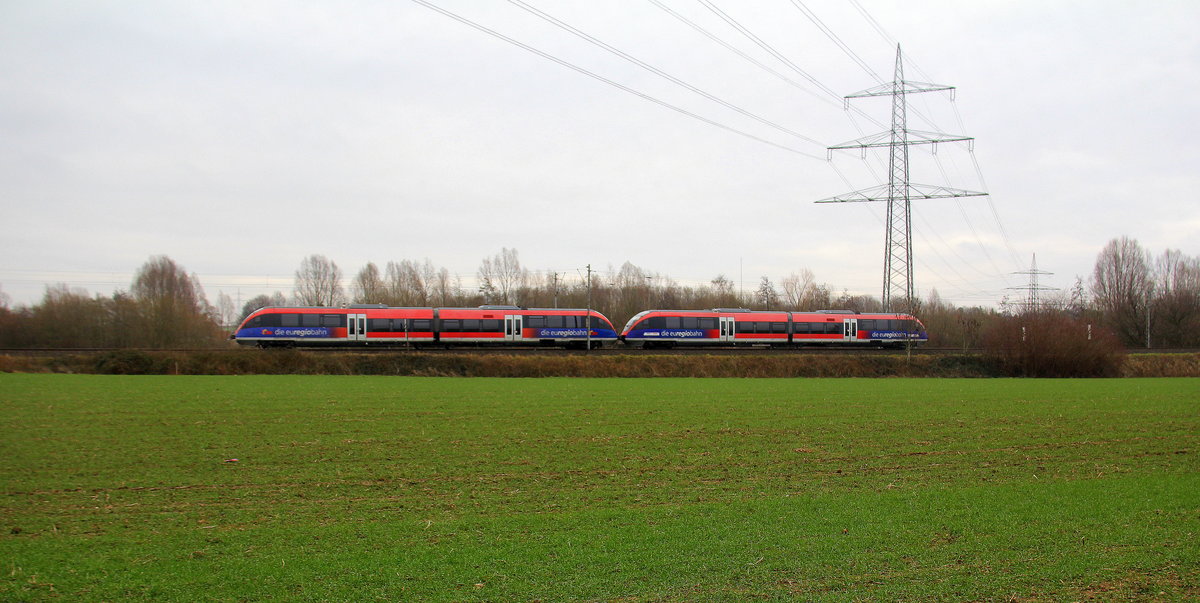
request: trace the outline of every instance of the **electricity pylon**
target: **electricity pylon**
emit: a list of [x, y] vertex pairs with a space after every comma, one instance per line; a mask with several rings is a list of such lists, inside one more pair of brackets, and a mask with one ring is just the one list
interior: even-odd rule
[[982, 196], [988, 193], [912, 183], [909, 179], [909, 147], [915, 145], [974, 140], [966, 136], [911, 130], [907, 128], [907, 94], [950, 90], [952, 101], [955, 87], [904, 80], [900, 46], [897, 45], [894, 81], [844, 97], [848, 107], [849, 99], [882, 96], [892, 96], [892, 111], [891, 130], [830, 147], [827, 152], [842, 149], [862, 149], [888, 147], [890, 151], [890, 183], [817, 201], [818, 203], [865, 202], [887, 202], [887, 215], [882, 303], [886, 312], [911, 311], [915, 295], [912, 273], [911, 214], [910, 203], [912, 199], [928, 199]]
[[1054, 273], [1039, 270], [1037, 269], [1036, 258], [1036, 254], [1033, 254], [1030, 270], [1015, 272], [1013, 274], [1030, 276], [1028, 286], [1024, 287], [1010, 287], [1007, 289], [1029, 291], [1025, 303], [1026, 311], [1036, 311], [1041, 309], [1039, 294], [1040, 291], [1052, 291], [1058, 289], [1054, 287], [1043, 287], [1038, 284], [1038, 279], [1039, 275], [1051, 275]]

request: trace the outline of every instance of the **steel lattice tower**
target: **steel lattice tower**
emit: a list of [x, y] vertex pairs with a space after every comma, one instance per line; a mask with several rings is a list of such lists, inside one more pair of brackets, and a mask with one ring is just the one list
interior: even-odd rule
[[1041, 303], [1039, 297], [1039, 292], [1044, 291], [1054, 291], [1058, 288], [1040, 286], [1038, 280], [1039, 275], [1052, 275], [1055, 273], [1038, 270], [1036, 260], [1036, 254], [1033, 254], [1030, 269], [1026, 271], [1014, 272], [1013, 274], [1029, 276], [1029, 284], [1025, 287], [1009, 287], [1010, 290], [1023, 290], [1029, 292], [1025, 302], [1026, 311], [1037, 311], [1041, 309]]
[[901, 50], [897, 44], [894, 81], [844, 97], [848, 107], [849, 99], [882, 96], [892, 96], [891, 130], [830, 147], [828, 151], [847, 149], [889, 148], [889, 183], [883, 185], [821, 200], [816, 203], [859, 202], [887, 202], [887, 216], [882, 301], [885, 311], [910, 310], [916, 295], [912, 275], [913, 258], [911, 240], [911, 200], [982, 196], [986, 193], [912, 183], [909, 178], [909, 146], [960, 141], [973, 141], [970, 137], [912, 130], [907, 127], [907, 94], [950, 90], [952, 100], [955, 87], [904, 80]]

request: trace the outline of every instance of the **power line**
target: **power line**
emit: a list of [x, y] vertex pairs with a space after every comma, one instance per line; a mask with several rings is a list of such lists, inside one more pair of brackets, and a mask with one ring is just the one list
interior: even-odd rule
[[751, 32], [735, 19], [714, 5], [708, 0], [699, 0], [700, 3], [761, 48], [792, 69], [828, 95], [841, 101], [841, 96], [809, 74], [773, 47]]
[[[997, 211], [990, 192], [987, 197], [988, 202], [988, 206], [996, 223], [1003, 240], [1016, 265], [1020, 264], [1019, 257], [1012, 245], [1010, 239]], [[985, 192], [989, 191], [985, 180], [977, 159], [973, 150], [970, 155], [982, 188]]]
[[883, 79], [864, 61], [851, 49], [805, 5], [799, 0], [791, 0], [793, 5], [799, 10], [848, 56], [879, 83], [883, 83]]
[[824, 95], [818, 93], [801, 84], [761, 62], [692, 21], [666, 6], [658, 0], [648, 0], [649, 2], [683, 23], [754, 65], [823, 102], [840, 107], [841, 103], [836, 102]]
[[734, 111], [778, 130], [819, 146], [825, 146], [821, 142], [757, 115], [707, 92], [691, 84], [661, 70], [574, 27], [520, 0], [509, 0], [510, 3], [576, 36], [648, 71]]
[[702, 116], [624, 85], [526, 44], [433, 4], [425, 0], [414, 0], [412, 1], [470, 27], [565, 67], [663, 107], [713, 126], [774, 147], [824, 162], [825, 158], [791, 147], [771, 141]]
[[897, 41], [888, 34], [882, 27], [861, 5], [858, 0], [850, 0], [850, 2], [867, 21], [870, 26], [882, 37], [887, 44], [889, 48], [896, 45]]

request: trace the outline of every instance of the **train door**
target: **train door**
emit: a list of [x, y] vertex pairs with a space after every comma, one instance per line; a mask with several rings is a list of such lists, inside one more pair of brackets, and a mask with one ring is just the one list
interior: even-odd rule
[[731, 316], [721, 316], [719, 319], [719, 323], [720, 341], [725, 342], [731, 342], [735, 341], [735, 324], [736, 326], [735, 318]]
[[523, 341], [523, 315], [506, 315], [504, 319], [505, 321], [505, 341]]
[[851, 342], [858, 341], [858, 327], [856, 318], [848, 318], [844, 320], [844, 336], [845, 340]]
[[347, 315], [347, 341], [360, 341], [365, 342], [367, 339], [367, 320], [365, 314], [354, 314], [352, 313]]

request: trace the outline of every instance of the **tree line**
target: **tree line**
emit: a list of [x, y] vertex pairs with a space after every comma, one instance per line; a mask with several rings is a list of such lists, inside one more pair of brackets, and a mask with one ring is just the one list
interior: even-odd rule
[[[337, 263], [322, 255], [304, 257], [295, 273], [291, 296], [279, 291], [250, 298], [240, 309], [224, 292], [210, 305], [198, 279], [166, 256], [153, 256], [136, 272], [130, 289], [102, 297], [62, 284], [49, 286], [39, 304], [12, 307], [0, 291], [0, 347], [198, 347], [226, 345], [230, 329], [258, 307], [291, 305], [335, 307], [350, 304], [382, 304], [390, 306], [472, 306], [496, 304], [532, 307], [591, 307], [607, 315], [619, 330], [634, 313], [647, 309], [685, 309], [737, 307], [765, 310], [811, 311], [836, 308], [868, 313], [883, 310], [877, 296], [853, 295], [817, 281], [810, 270], [800, 269], [775, 282], [763, 275], [753, 290], [742, 291], [724, 274], [698, 285], [684, 285], [668, 276], [628, 263], [591, 274], [590, 285], [584, 275], [532, 270], [521, 264], [518, 250], [505, 248], [480, 262], [473, 287], [427, 259], [389, 261], [381, 267], [370, 261], [348, 279]], [[1111, 240], [1098, 255], [1093, 272], [1086, 282], [1079, 276], [1072, 288], [1042, 297], [1035, 308], [1023, 303], [1002, 303], [1000, 308], [960, 307], [945, 302], [934, 289], [925, 297], [901, 303], [924, 322], [930, 334], [930, 346], [980, 348], [987, 332], [1016, 314], [1061, 315], [1091, 329], [1110, 331], [1126, 347], [1194, 347], [1200, 345], [1200, 259], [1169, 249], [1156, 257], [1130, 237]]]

